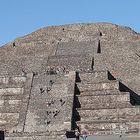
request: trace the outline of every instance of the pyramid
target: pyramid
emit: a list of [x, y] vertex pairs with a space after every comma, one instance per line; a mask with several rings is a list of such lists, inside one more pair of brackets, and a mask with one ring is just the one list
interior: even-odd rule
[[0, 135], [1, 139], [12, 140], [28, 140], [65, 139], [69, 137], [75, 137], [75, 131], [77, 128], [80, 132], [84, 128], [89, 135], [117, 135], [123, 134], [128, 136], [135, 135], [139, 135], [140, 131], [140, 88], [139, 84], [140, 78], [140, 34], [135, 32], [130, 28], [108, 23], [96, 23], [92, 24], [79, 24], [56, 26], [43, 28], [23, 37], [18, 38], [0, 48]]

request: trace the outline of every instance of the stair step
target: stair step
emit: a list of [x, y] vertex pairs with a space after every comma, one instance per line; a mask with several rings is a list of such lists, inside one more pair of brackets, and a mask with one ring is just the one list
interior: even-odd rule
[[103, 103], [101, 102], [97, 104], [95, 103], [82, 103], [81, 105], [81, 109], [86, 110], [87, 108], [87, 110], [91, 109], [89, 110], [96, 109], [107, 109], [105, 108], [110, 109], [121, 108], [125, 108], [132, 107], [131, 103], [129, 102], [131, 101], [127, 101], [123, 102], [111, 102], [105, 103], [107, 102]]
[[109, 116], [120, 116], [135, 115], [139, 115], [140, 113], [140, 107], [133, 107], [133, 106], [130, 108], [123, 108], [109, 109], [108, 108], [104, 109], [96, 109], [90, 110], [92, 109], [87, 110], [81, 109], [77, 109], [78, 112], [81, 117], [94, 117]]
[[86, 72], [81, 72], [77, 73], [77, 81], [80, 82], [81, 82], [81, 81], [85, 83], [88, 82], [93, 83], [94, 81], [94, 83], [108, 80], [108, 71], [95, 71], [93, 72], [88, 72], [84, 73]]
[[82, 121], [84, 122], [77, 122], [77, 126], [81, 129], [84, 128], [89, 132], [95, 133], [96, 131], [96, 133], [100, 131], [104, 132], [109, 131], [107, 132], [111, 131], [114, 132], [114, 133], [119, 131], [121, 132], [128, 133], [130, 131], [135, 130], [137, 133], [139, 130], [139, 128], [140, 122], [136, 121], [130, 122], [104, 122], [100, 123], [96, 122], [89, 121], [91, 122]]
[[109, 95], [118, 95], [123, 94], [127, 94], [130, 92], [121, 92], [118, 90], [98, 90], [100, 91], [96, 90], [98, 91], [84, 91], [80, 92], [80, 95], [76, 95], [77, 97], [82, 96], [96, 96]]
[[109, 122], [123, 122], [130, 121], [128, 122], [135, 121], [139, 121], [140, 119], [140, 115], [134, 115], [120, 116], [107, 115], [107, 116], [94, 117], [90, 116], [92, 117], [82, 117], [81, 116], [80, 121], [84, 121], [88, 122], [92, 121], [93, 123], [95, 120], [96, 124], [98, 121], [98, 123]]
[[106, 129], [107, 130], [100, 129], [96, 129], [88, 130], [88, 135], [92, 135], [95, 139], [95, 136], [103, 136], [107, 135], [107, 136], [111, 135], [112, 136], [119, 135], [120, 136], [125, 134], [129, 136], [130, 135], [134, 135], [135, 133], [137, 137], [139, 133], [139, 129], [137, 128], [133, 128], [135, 129], [121, 130], [116, 130], [118, 129], [114, 130], [110, 130]]
[[114, 81], [103, 82], [97, 83], [85, 83], [87, 84], [83, 83], [77, 83], [77, 86], [80, 92], [87, 91], [95, 91], [100, 90], [98, 91], [107, 90], [113, 90], [117, 89], [115, 90], [119, 89], [119, 81], [114, 80]]
[[130, 101], [130, 96], [131, 95], [127, 94], [122, 95], [124, 94], [120, 95], [122, 94], [118, 95], [109, 95], [95, 96], [79, 96], [78, 99], [81, 105], [84, 104], [91, 104], [91, 103], [96, 105], [107, 104], [108, 104], [108, 107], [110, 103], [114, 103], [114, 104], [119, 102], [123, 102]]
[[[125, 124], [135, 122], [136, 124], [136, 122], [140, 123], [140, 119], [139, 121], [140, 115], [135, 115], [138, 117], [134, 118], [137, 120], [132, 119], [134, 120], [125, 120], [118, 117], [118, 119], [114, 120], [96, 120], [82, 121], [78, 121], [75, 123], [80, 124], [85, 124], [88, 125], [86, 124], [92, 125], [96, 124], [95, 125], [99, 124], [97, 125], [104, 124], [109, 124], [109, 125], [114, 123], [120, 125], [118, 124], [123, 124], [124, 123]], [[132, 118], [135, 116], [128, 116]]]

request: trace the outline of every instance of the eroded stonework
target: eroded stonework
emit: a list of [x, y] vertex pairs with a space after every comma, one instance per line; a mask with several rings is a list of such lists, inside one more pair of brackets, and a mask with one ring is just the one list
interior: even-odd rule
[[95, 24], [82, 24], [68, 25], [44, 28], [24, 37], [18, 38], [0, 48], [0, 128], [1, 132], [0, 136], [4, 134], [5, 140], [28, 140], [65, 139], [74, 133], [75, 129], [78, 128], [79, 130], [86, 129], [89, 135], [102, 135], [117, 134], [138, 135], [140, 131], [140, 97], [140, 89], [139, 85], [140, 77], [140, 35], [129, 28], [107, 23], [97, 23]]

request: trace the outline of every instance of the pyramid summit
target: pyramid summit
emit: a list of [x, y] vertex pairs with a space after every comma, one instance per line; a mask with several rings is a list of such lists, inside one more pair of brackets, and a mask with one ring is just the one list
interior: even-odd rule
[[135, 32], [130, 28], [108, 23], [96, 23], [94, 24], [74, 24], [58, 26], [54, 26], [40, 29], [28, 35], [16, 39], [0, 48], [0, 124], [0, 137], [7, 140], [28, 140], [65, 139], [74, 133], [77, 128], [80, 131], [86, 128], [88, 135], [114, 135], [123, 134], [128, 136], [135, 135], [139, 135], [140, 131], [140, 89], [139, 85], [140, 77], [140, 34]]

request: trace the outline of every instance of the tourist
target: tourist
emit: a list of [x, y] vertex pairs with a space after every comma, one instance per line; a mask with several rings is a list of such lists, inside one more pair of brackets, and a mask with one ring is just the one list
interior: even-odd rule
[[86, 140], [87, 138], [87, 130], [85, 129], [81, 131], [81, 136], [83, 140]]
[[76, 129], [75, 132], [76, 140], [79, 140], [80, 133], [78, 129]]
[[45, 90], [42, 88], [40, 88], [40, 92], [41, 94], [44, 93]]

